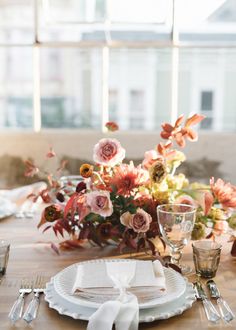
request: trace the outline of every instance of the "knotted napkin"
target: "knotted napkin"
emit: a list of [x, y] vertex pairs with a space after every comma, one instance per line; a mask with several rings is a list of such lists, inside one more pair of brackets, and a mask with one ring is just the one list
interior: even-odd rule
[[161, 264], [157, 259], [155, 262], [147, 261], [125, 260], [123, 262], [119, 260], [114, 260], [95, 263], [79, 264], [75, 283], [72, 291], [77, 294], [92, 301], [100, 301], [100, 306], [94, 314], [90, 317], [87, 330], [111, 330], [114, 323], [117, 330], [137, 330], [139, 321], [139, 300], [143, 298], [148, 299], [155, 298], [165, 293], [165, 278], [163, 269]]
[[113, 262], [105, 262], [106, 270], [108, 277], [112, 280], [114, 288], [116, 288], [119, 290], [119, 294], [118, 298], [114, 301], [110, 301], [106, 302], [100, 306], [97, 311], [93, 314], [89, 321], [88, 325], [87, 330], [111, 330], [114, 323], [117, 330], [138, 330], [139, 314], [139, 307], [137, 298], [135, 295], [126, 292], [126, 289], [130, 287], [130, 281], [134, 278], [136, 269], [136, 261], [129, 261], [124, 263], [120, 262], [115, 263]]

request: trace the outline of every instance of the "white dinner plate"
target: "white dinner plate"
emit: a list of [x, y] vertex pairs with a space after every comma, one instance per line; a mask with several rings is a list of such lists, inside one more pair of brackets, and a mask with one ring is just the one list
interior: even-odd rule
[[[168, 303], [151, 308], [145, 309], [140, 310], [139, 317], [139, 322], [141, 323], [152, 322], [156, 320], [167, 319], [176, 315], [180, 315], [187, 309], [191, 308], [196, 299], [194, 290], [191, 283], [187, 282], [185, 290], [183, 294], [179, 298], [172, 301]], [[54, 286], [54, 282], [52, 278], [51, 282], [47, 283], [45, 294], [45, 300], [49, 303], [49, 307], [55, 309], [60, 314], [68, 316], [77, 319], [84, 320], [88, 321], [91, 316], [96, 310], [96, 309], [78, 305], [77, 303], [70, 302], [66, 299], [59, 295]]]
[[[70, 266], [64, 269], [60, 272], [54, 277], [54, 286], [57, 293], [66, 300], [71, 303], [91, 308], [97, 308], [102, 304], [88, 299], [81, 298], [77, 295], [72, 295], [72, 288], [75, 281], [77, 270], [78, 263]], [[144, 303], [139, 303], [139, 308], [142, 309], [150, 308], [155, 306], [162, 305], [168, 302], [170, 302], [180, 297], [184, 292], [186, 288], [186, 282], [184, 278], [178, 273], [172, 269], [163, 267], [166, 280], [166, 293], [162, 296], [150, 300]], [[86, 261], [82, 263], [87, 263], [110, 262], [113, 260], [111, 259], [98, 259], [96, 260]], [[115, 259], [118, 261], [123, 261], [128, 259]]]

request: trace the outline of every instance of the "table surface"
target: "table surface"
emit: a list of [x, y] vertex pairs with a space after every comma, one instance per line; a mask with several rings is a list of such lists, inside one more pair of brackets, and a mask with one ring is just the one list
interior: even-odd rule
[[[17, 296], [18, 291], [22, 278], [31, 278], [35, 279], [37, 275], [41, 275], [45, 276], [49, 279], [62, 269], [74, 263], [85, 260], [116, 256], [117, 258], [117, 250], [113, 247], [103, 248], [103, 249], [95, 247], [70, 251], [64, 251], [58, 256], [50, 247], [50, 243], [56, 240], [52, 232], [47, 232], [43, 234], [37, 229], [37, 216], [33, 219], [18, 219], [14, 217], [0, 220], [0, 239], [8, 240], [11, 244], [10, 255], [7, 271], [0, 284], [0, 329], [8, 330], [11, 329], [29, 329], [29, 326], [22, 320], [18, 321], [14, 327], [8, 319], [8, 313]], [[233, 320], [230, 324], [226, 324], [222, 321], [216, 325], [208, 324], [201, 301], [196, 301], [193, 305], [191, 309], [187, 310], [181, 315], [176, 316], [166, 320], [162, 320], [144, 324], [140, 324], [140, 329], [191, 329], [236, 329], [236, 320]], [[225, 237], [221, 256], [221, 260], [215, 280], [217, 283], [222, 295], [236, 314], [236, 258], [232, 258], [229, 253], [231, 244], [226, 242]], [[44, 328], [55, 330], [65, 329], [70, 330], [74, 329], [78, 330], [86, 329], [87, 322], [73, 319], [69, 317], [57, 314], [58, 312], [48, 307], [48, 303], [42, 298], [37, 319], [31, 323], [31, 328], [40, 330]], [[182, 261], [187, 264], [193, 266], [191, 247], [190, 243], [184, 250]], [[194, 281], [196, 275], [189, 275], [189, 281]], [[31, 295], [26, 298], [26, 304], [30, 301]]]

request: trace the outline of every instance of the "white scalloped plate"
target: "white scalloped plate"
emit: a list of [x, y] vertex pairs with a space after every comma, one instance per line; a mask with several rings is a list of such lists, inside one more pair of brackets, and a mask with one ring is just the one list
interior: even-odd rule
[[[152, 322], [156, 320], [167, 319], [176, 315], [180, 315], [186, 310], [191, 308], [193, 304], [196, 300], [195, 296], [195, 292], [192, 286], [192, 284], [187, 282], [185, 291], [179, 298], [173, 301], [153, 308], [145, 309], [140, 310], [139, 317], [139, 322], [141, 323]], [[52, 278], [51, 282], [47, 283], [45, 294], [45, 300], [49, 303], [49, 307], [55, 309], [60, 314], [72, 317], [72, 318], [77, 319], [88, 321], [91, 316], [96, 310], [96, 309], [80, 306], [77, 304], [69, 302], [59, 295], [56, 291], [54, 287], [54, 283]]]
[[[71, 294], [77, 271], [78, 263], [70, 266], [64, 269], [60, 272], [54, 277], [54, 285], [55, 289], [59, 295], [69, 302], [73, 303], [78, 305], [96, 309], [101, 305], [100, 303], [80, 298], [79, 296], [73, 295]], [[186, 288], [186, 283], [183, 277], [178, 273], [172, 269], [164, 267], [164, 271], [166, 280], [166, 294], [138, 305], [140, 309], [150, 308], [170, 302], [180, 297], [184, 292]], [[82, 262], [83, 263], [113, 262], [113, 260], [123, 262], [128, 260], [126, 259], [96, 259], [98, 260], [93, 260]]]

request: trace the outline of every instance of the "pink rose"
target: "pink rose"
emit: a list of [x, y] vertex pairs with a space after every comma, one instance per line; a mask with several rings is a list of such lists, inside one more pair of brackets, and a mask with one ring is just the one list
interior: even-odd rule
[[90, 208], [91, 208], [91, 212], [98, 214], [104, 217], [106, 217], [110, 216], [113, 212], [113, 207], [112, 203], [110, 199], [110, 193], [106, 191], [93, 191], [87, 194], [87, 203]]
[[109, 166], [113, 166], [117, 164], [122, 162], [125, 157], [125, 151], [121, 146], [121, 145], [118, 140], [114, 139], [106, 138], [108, 139], [103, 138], [105, 139], [102, 139], [95, 145], [94, 150], [93, 156], [94, 162], [99, 164], [102, 165]]
[[150, 226], [150, 224], [152, 221], [152, 219], [150, 215], [142, 209], [140, 208], [138, 208], [136, 214], [132, 214], [129, 212], [125, 212], [125, 213], [121, 215], [120, 220], [123, 225], [133, 230], [138, 233], [143, 232], [147, 232]]

